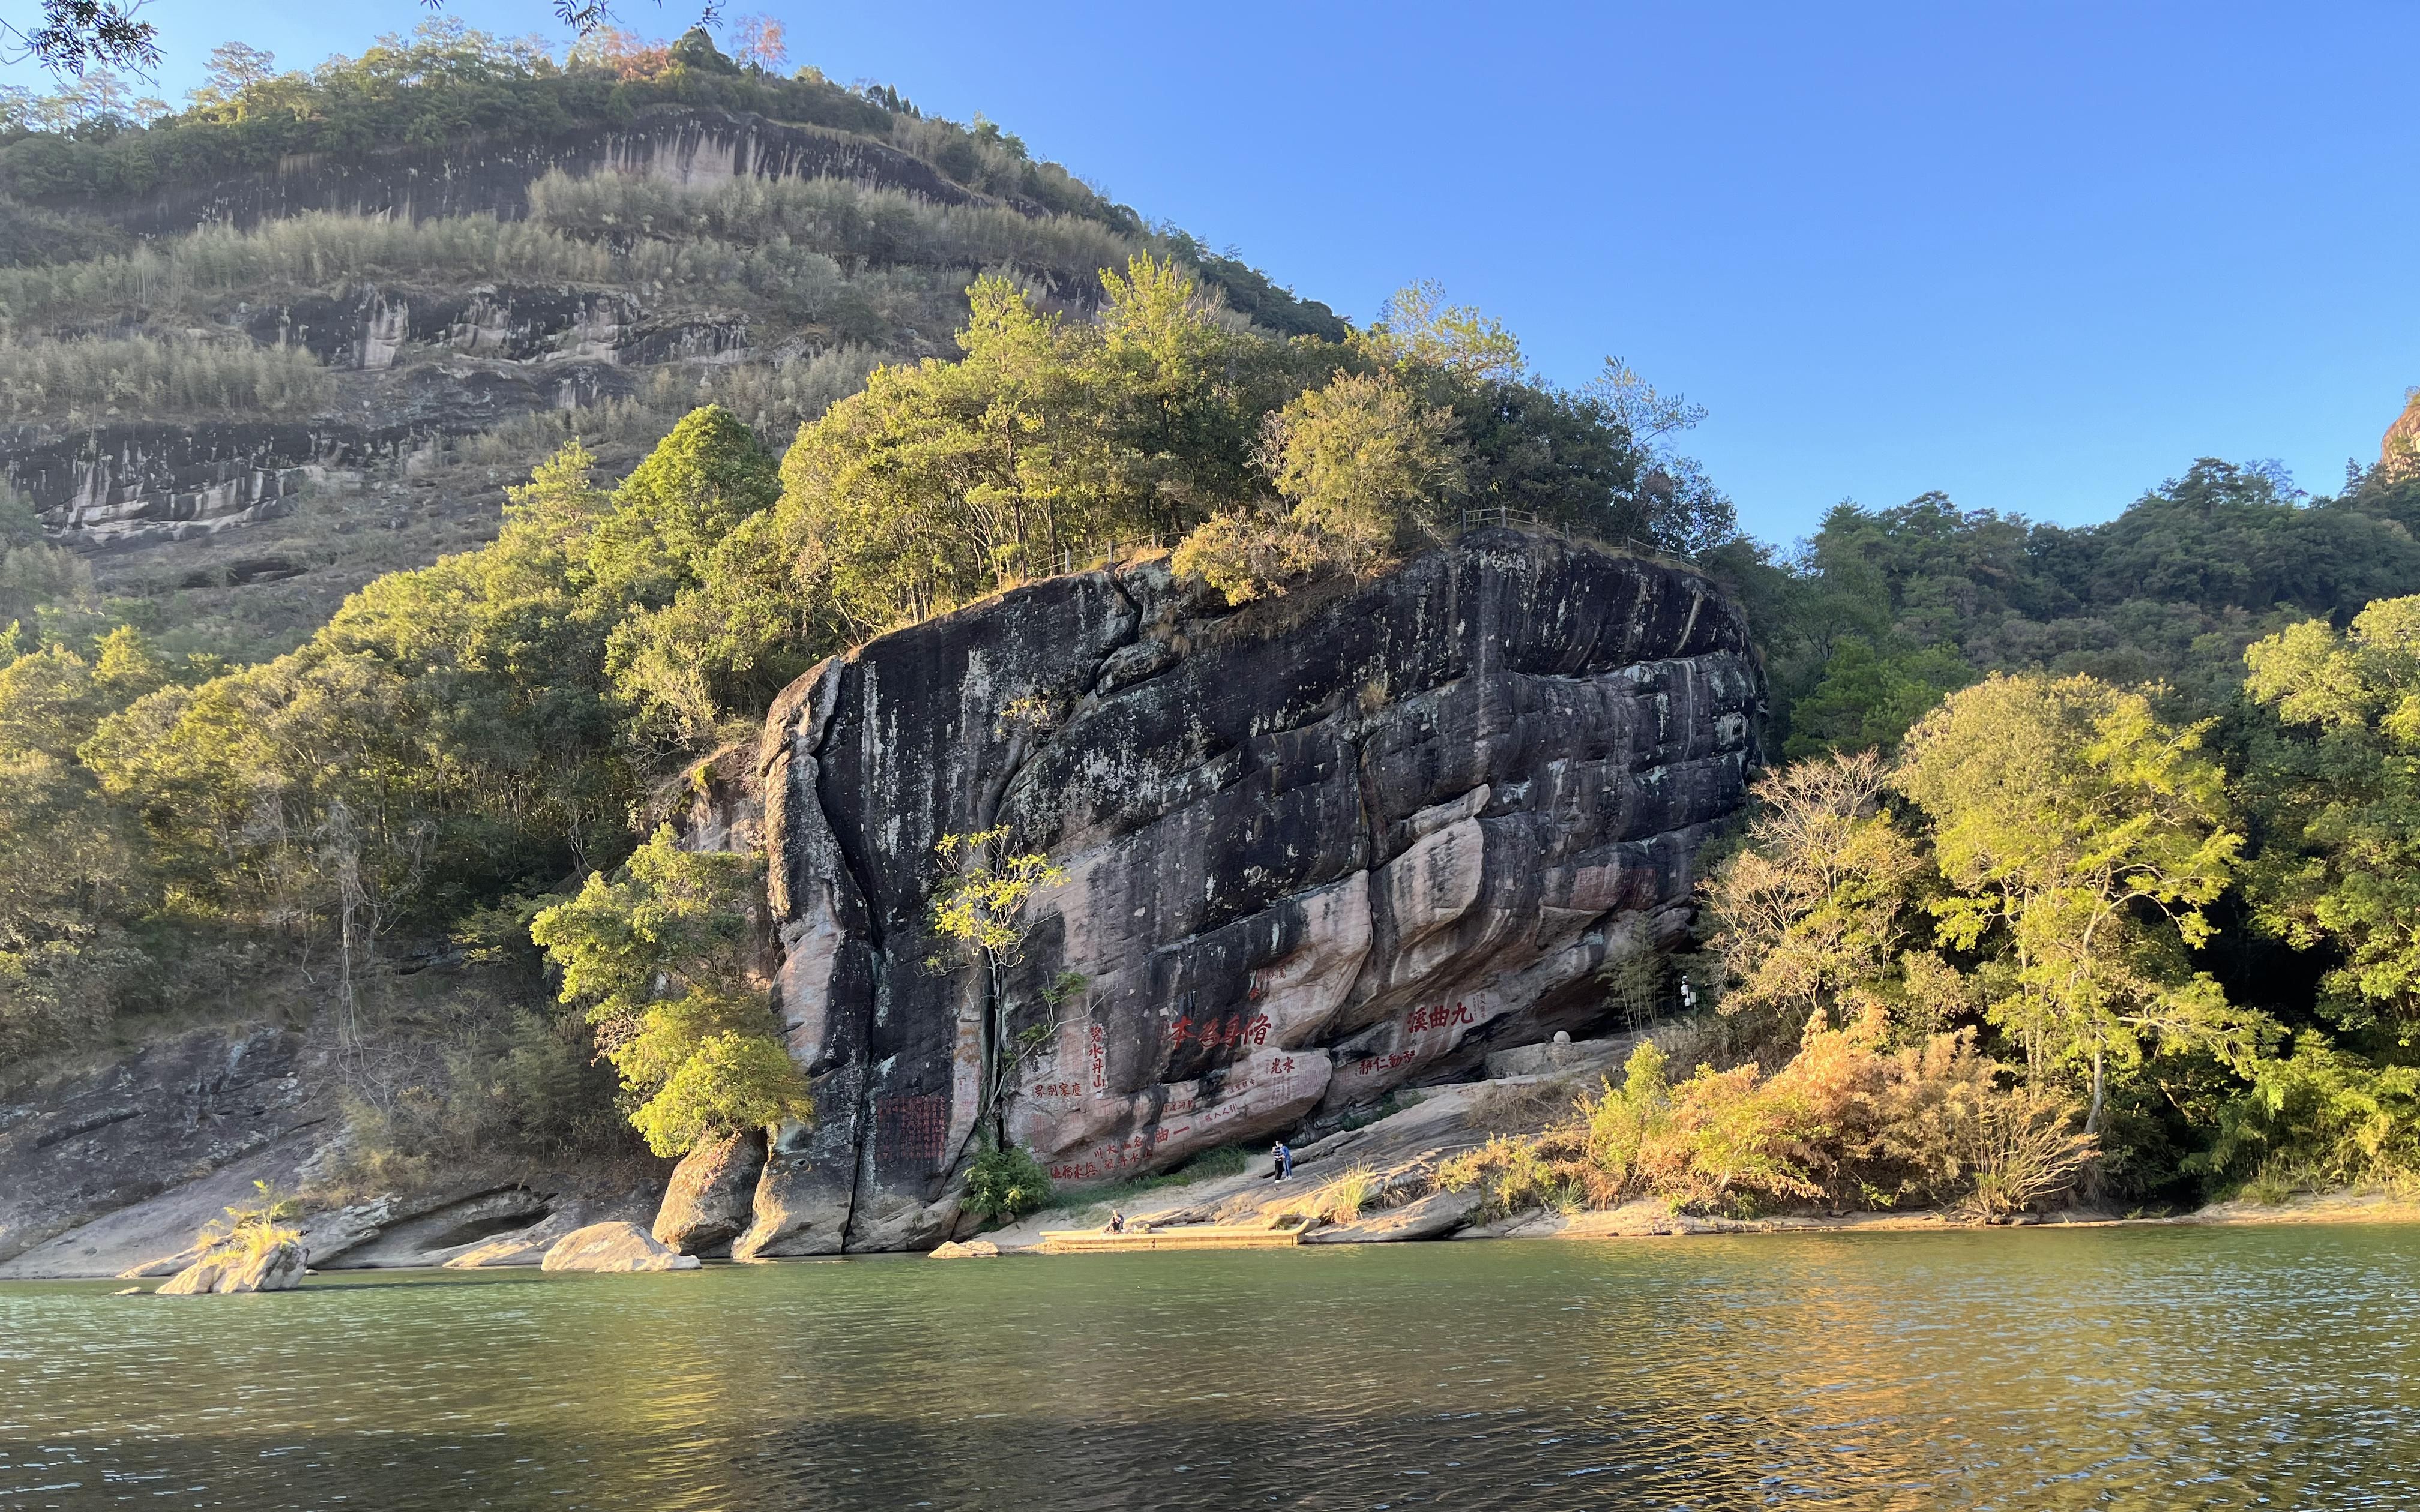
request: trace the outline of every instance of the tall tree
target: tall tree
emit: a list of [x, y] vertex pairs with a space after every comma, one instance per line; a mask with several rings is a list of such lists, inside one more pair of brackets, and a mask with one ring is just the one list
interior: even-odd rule
[[2278, 737], [2257, 741], [2245, 786], [2266, 822], [2270, 840], [2254, 870], [2259, 922], [2299, 949], [2332, 943], [2343, 959], [2321, 981], [2321, 1008], [2348, 1029], [2381, 1033], [2407, 1048], [2420, 1033], [2420, 596], [2372, 602], [2341, 634], [2325, 620], [2309, 620], [2255, 643], [2246, 652], [2248, 694], [2275, 712], [2286, 728]]
[[762, 858], [733, 854], [687, 852], [667, 825], [634, 852], [614, 878], [592, 872], [576, 898], [537, 914], [530, 933], [562, 971], [561, 1001], [582, 1009], [600, 1049], [621, 1075], [628, 1119], [659, 1155], [680, 1155], [701, 1138], [812, 1118], [813, 1094], [782, 1042], [757, 964], [758, 948], [752, 915], [762, 888]]
[[1825, 1027], [1853, 1022], [1900, 964], [1912, 887], [1924, 871], [1922, 856], [1886, 810], [1888, 771], [1873, 752], [1801, 762], [1759, 779], [1743, 851], [1722, 863], [1704, 887], [1707, 908], [1730, 985], [1719, 1003], [1724, 1013], [1758, 1010], [1780, 1015], [1785, 1028], [1797, 1029], [1821, 1016]]
[[2155, 717], [2149, 699], [2084, 677], [1996, 676], [1952, 695], [1909, 734], [1897, 782], [1931, 820], [1937, 867], [1958, 892], [1935, 904], [1943, 944], [1996, 958], [1985, 980], [1993, 1022], [2024, 1042], [2035, 1078], [2076, 1065], [2087, 1074], [2087, 1134], [2101, 1131], [2113, 1065], [2131, 1067], [2154, 1046], [2205, 1044], [2247, 1051], [2257, 1021], [2229, 1007], [2214, 980], [2191, 969], [2184, 951], [2209, 939], [2213, 928], [2203, 911], [2233, 876], [2242, 838], [2231, 826], [2220, 767], [2197, 753], [2200, 727], [2173, 728]]

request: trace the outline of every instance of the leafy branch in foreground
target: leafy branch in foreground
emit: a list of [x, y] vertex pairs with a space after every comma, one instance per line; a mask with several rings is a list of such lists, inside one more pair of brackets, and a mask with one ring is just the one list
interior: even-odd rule
[[0, 31], [23, 50], [21, 54], [56, 74], [82, 77], [88, 69], [120, 67], [147, 73], [162, 61], [155, 24], [135, 18], [143, 0], [42, 0], [42, 23], [28, 33], [11, 23], [0, 22]]

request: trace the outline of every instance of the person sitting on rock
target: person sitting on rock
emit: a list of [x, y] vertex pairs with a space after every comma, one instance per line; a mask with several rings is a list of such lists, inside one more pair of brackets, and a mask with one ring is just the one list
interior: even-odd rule
[[1106, 1227], [1106, 1231], [1112, 1234], [1125, 1233], [1126, 1221], [1121, 1211], [1113, 1209]]

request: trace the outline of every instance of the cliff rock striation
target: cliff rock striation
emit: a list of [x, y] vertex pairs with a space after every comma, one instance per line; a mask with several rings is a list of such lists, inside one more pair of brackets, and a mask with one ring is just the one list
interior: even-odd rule
[[1336, 582], [1236, 611], [1187, 592], [1158, 561], [1053, 579], [876, 640], [801, 677], [772, 709], [752, 773], [711, 784], [692, 844], [766, 846], [777, 1003], [794, 1057], [814, 1079], [819, 1119], [772, 1141], [738, 1257], [926, 1247], [959, 1227], [958, 1196], [981, 1103], [987, 978], [953, 959], [930, 917], [941, 838], [1004, 825], [1009, 851], [1047, 853], [1068, 877], [1032, 903], [1024, 947], [1001, 993], [1012, 1082], [1001, 1121], [1066, 1187], [1120, 1180], [1381, 1100], [1394, 1087], [1476, 1075], [1486, 1054], [1602, 1020], [1604, 962], [1682, 929], [1698, 851], [1744, 801], [1762, 688], [1739, 611], [1695, 573], [1510, 531], [1489, 529], [1367, 582]]

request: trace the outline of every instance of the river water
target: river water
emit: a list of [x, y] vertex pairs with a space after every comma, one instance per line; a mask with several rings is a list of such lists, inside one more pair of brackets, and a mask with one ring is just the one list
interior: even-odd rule
[[915, 1258], [805, 1262], [634, 1277], [435, 1273], [323, 1276], [293, 1294], [212, 1299], [109, 1298], [110, 1283], [0, 1286], [0, 1507], [740, 1509], [1049, 1508], [2420, 1507], [2420, 1229], [2378, 1227], [1961, 1232], [1580, 1242], [1544, 1241], [935, 1263]]

